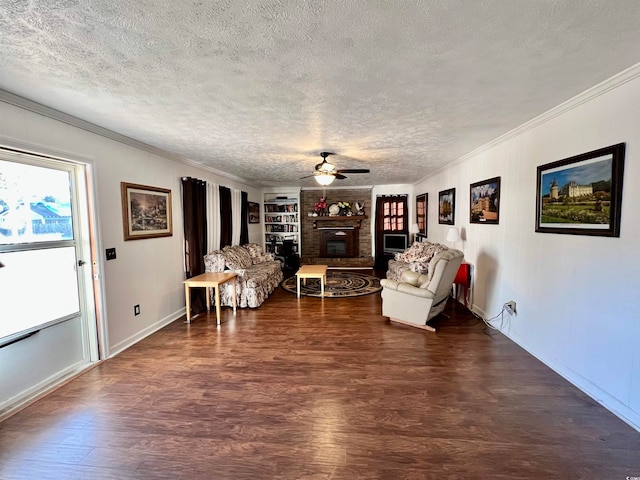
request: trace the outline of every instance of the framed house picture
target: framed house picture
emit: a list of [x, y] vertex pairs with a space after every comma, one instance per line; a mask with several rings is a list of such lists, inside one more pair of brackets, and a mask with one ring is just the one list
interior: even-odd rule
[[455, 221], [455, 187], [450, 189], [444, 190], [439, 192], [438, 211], [438, 218], [439, 224], [454, 225]]
[[260, 223], [260, 216], [259, 203], [253, 202], [248, 202], [248, 222], [249, 224], [253, 224]]
[[621, 202], [625, 151], [625, 144], [621, 143], [536, 167], [537, 169], [536, 232], [617, 237], [620, 236]]
[[474, 183], [470, 185], [470, 222], [482, 224], [499, 224], [500, 198], [500, 177], [493, 178]]
[[426, 192], [425, 194], [417, 195], [416, 198], [416, 222], [418, 226], [419, 235], [427, 237], [427, 223], [428, 201], [428, 195]]
[[124, 241], [131, 240], [171, 236], [172, 232], [171, 190], [167, 189], [136, 184], [121, 182], [121, 193], [124, 237]]

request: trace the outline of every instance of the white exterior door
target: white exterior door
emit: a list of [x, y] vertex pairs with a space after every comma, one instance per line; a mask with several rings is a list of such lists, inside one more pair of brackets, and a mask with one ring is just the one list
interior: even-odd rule
[[91, 274], [91, 264], [87, 222], [87, 199], [78, 192], [86, 192], [85, 178], [82, 165], [0, 150], [0, 415], [22, 401], [36, 395], [57, 381], [81, 370], [97, 358], [97, 340]]

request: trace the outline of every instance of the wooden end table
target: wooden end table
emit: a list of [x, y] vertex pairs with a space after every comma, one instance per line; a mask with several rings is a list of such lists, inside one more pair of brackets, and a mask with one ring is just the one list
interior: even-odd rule
[[214, 272], [207, 272], [183, 281], [185, 286], [186, 304], [186, 315], [187, 323], [191, 323], [190, 288], [197, 287], [206, 287], [206, 301], [207, 311], [210, 311], [211, 303], [210, 288], [213, 287], [215, 292], [216, 314], [217, 325], [221, 325], [220, 316], [220, 295], [219, 286], [229, 281], [233, 280], [233, 312], [236, 313], [236, 280], [237, 273], [233, 272], [224, 272], [220, 273]]
[[321, 296], [324, 297], [324, 291], [326, 280], [327, 265], [304, 265], [296, 272], [297, 282], [297, 298], [300, 298], [300, 282], [301, 278], [306, 286], [306, 278], [319, 278], [321, 283]]

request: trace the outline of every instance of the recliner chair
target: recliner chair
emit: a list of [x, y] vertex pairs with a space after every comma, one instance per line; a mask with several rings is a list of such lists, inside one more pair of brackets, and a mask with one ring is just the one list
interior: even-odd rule
[[403, 273], [400, 282], [388, 279], [383, 279], [379, 282], [383, 288], [382, 293], [382, 315], [390, 318], [391, 321], [408, 325], [430, 331], [436, 331], [433, 326], [428, 325], [428, 322], [443, 311], [452, 288], [454, 280], [464, 257], [463, 251], [453, 249], [449, 249], [435, 255], [429, 263], [428, 273], [423, 275], [409, 270]]

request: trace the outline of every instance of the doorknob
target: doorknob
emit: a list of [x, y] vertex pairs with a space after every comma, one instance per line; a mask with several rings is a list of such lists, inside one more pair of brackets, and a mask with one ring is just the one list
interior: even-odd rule
[[77, 266], [83, 266], [86, 262], [82, 260], [78, 260], [77, 264], [79, 265]]

